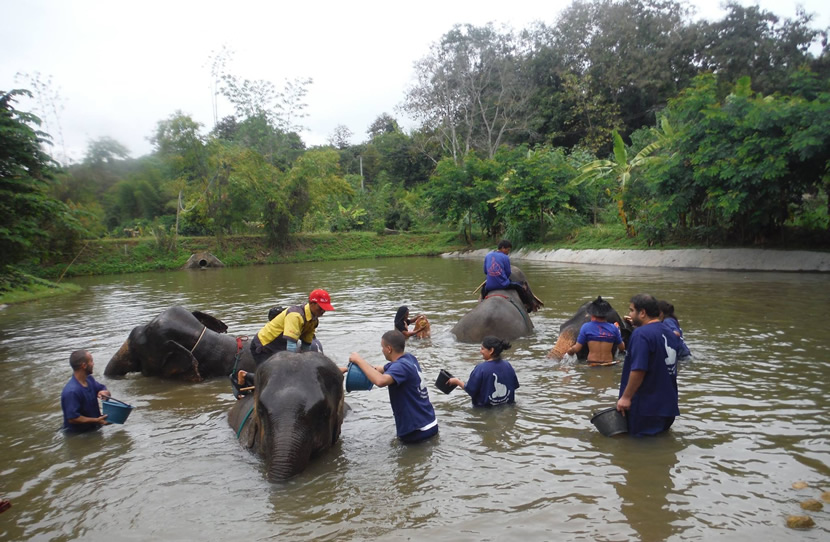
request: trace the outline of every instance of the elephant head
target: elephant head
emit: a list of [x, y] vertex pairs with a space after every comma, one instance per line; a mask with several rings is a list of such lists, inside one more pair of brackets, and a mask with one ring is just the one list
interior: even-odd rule
[[279, 352], [260, 365], [256, 372], [256, 387], [253, 395], [239, 400], [230, 411], [228, 420], [243, 446], [265, 459], [267, 478], [271, 481], [287, 480], [305, 470], [312, 458], [332, 447], [339, 438], [344, 415], [343, 375], [337, 366], [324, 354], [317, 352], [296, 353]]
[[[585, 302], [576, 312], [572, 317], [560, 326], [560, 333], [556, 343], [546, 357], [561, 360], [567, 352], [576, 342], [582, 325], [592, 320], [588, 310], [592, 302]], [[632, 331], [632, 326], [627, 322], [622, 319], [616, 310], [612, 310], [605, 320], [611, 323], [615, 323], [619, 324], [623, 342], [627, 343]], [[586, 360], [589, 352], [587, 345], [577, 355], [578, 359], [582, 360]]]
[[188, 311], [182, 307], [175, 306], [166, 310], [145, 325], [136, 326], [118, 351], [110, 360], [104, 372], [108, 376], [121, 376], [131, 372], [140, 372], [144, 375], [198, 381], [211, 377], [228, 375], [235, 362], [239, 368], [252, 371], [255, 366], [247, 341], [226, 335], [227, 327], [223, 322], [205, 313]]
[[[478, 343], [486, 336], [493, 335], [505, 340], [511, 340], [529, 334], [533, 331], [534, 326], [529, 316], [527, 308], [516, 291], [511, 289], [504, 290], [492, 290], [470, 311], [459, 320], [452, 330], [457, 340], [468, 343]], [[518, 267], [512, 266], [510, 280], [514, 282], [527, 283], [525, 276]]]

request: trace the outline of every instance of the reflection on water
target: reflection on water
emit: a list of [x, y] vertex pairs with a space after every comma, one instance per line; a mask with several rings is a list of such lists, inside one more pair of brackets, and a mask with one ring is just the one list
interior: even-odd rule
[[[0, 392], [3, 461], [0, 465], [0, 498], [10, 498], [14, 506], [0, 516], [0, 540], [14, 540], [132, 540], [218, 540], [230, 537], [333, 540], [376, 539], [492, 540], [502, 538], [537, 540], [827, 539], [830, 512], [811, 513], [818, 527], [802, 533], [784, 528], [785, 516], [801, 512], [798, 502], [830, 488], [830, 448], [828, 383], [830, 347], [824, 316], [830, 298], [829, 275], [664, 270], [519, 262], [546, 308], [534, 315], [535, 334], [515, 341], [508, 357], [521, 380], [514, 407], [473, 411], [466, 393], [430, 391], [440, 424], [440, 436], [419, 446], [398, 444], [386, 390], [348, 393], [351, 410], [342, 427], [342, 440], [301, 475], [283, 484], [267, 484], [260, 460], [240, 448], [225, 419], [233, 399], [223, 379], [192, 385], [141, 377], [103, 378], [103, 368], [133, 328], [174, 304], [211, 313], [227, 323], [231, 334], [252, 335], [263, 325], [271, 305], [300, 303], [312, 288], [329, 289], [336, 311], [323, 316], [318, 332], [328, 356], [341, 365], [355, 349], [374, 365], [382, 362], [378, 337], [391, 327], [399, 304], [429, 315], [433, 338], [407, 343], [431, 381], [443, 367], [464, 380], [480, 358], [478, 346], [456, 343], [448, 331], [474, 303], [472, 291], [480, 282], [480, 261], [409, 258], [145, 274], [78, 279], [85, 288], [80, 294], [9, 307], [0, 312]], [[680, 369], [681, 414], [670, 433], [653, 439], [603, 438], [589, 423], [591, 412], [615, 402], [621, 369], [555, 363], [545, 357], [563, 323], [583, 303], [601, 294], [619, 310], [640, 290], [673, 302], [695, 360]], [[107, 427], [99, 433], [66, 439], [61, 432], [60, 391], [69, 377], [68, 356], [76, 348], [89, 348], [95, 357], [95, 372], [116, 396], [137, 406], [125, 425]], [[797, 479], [811, 484], [805, 491], [790, 488]]]

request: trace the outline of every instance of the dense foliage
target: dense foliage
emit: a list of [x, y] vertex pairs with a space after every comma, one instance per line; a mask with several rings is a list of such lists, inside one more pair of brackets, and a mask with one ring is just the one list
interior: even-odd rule
[[107, 137], [91, 142], [85, 159], [58, 171], [42, 148], [47, 136], [37, 131], [37, 118], [11, 108], [17, 91], [2, 94], [0, 244], [11, 260], [36, 256], [42, 248], [58, 259], [70, 255], [79, 237], [151, 235], [172, 249], [178, 234], [222, 236], [264, 233], [273, 245], [286, 245], [291, 234], [302, 231], [366, 231], [435, 229], [450, 224], [471, 241], [475, 228], [491, 239], [504, 234], [516, 242], [543, 242], [561, 238], [588, 224], [622, 224], [627, 235], [651, 242], [764, 243], [794, 229], [814, 232], [819, 243], [827, 244], [830, 179], [830, 56], [825, 31], [811, 27], [811, 16], [800, 11], [794, 19], [782, 19], [757, 7], [729, 4], [721, 21], [694, 21], [684, 5], [672, 0], [576, 0], [550, 25], [540, 23], [519, 31], [493, 25], [452, 27], [415, 65], [416, 78], [400, 108], [421, 124], [408, 134], [390, 113], [381, 112], [358, 144], [347, 127], [338, 125], [326, 146], [308, 149], [300, 136], [310, 78], [285, 82], [281, 90], [269, 81], [242, 79], [227, 70], [232, 53], [225, 49], [212, 59], [215, 92], [233, 105], [234, 115], [215, 120], [210, 131], [180, 110], [159, 121], [150, 137], [155, 152], [133, 160], [121, 144]]

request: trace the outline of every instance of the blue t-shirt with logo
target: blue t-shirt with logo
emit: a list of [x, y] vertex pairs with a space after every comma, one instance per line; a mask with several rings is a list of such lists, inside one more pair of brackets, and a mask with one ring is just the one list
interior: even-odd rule
[[101, 416], [97, 396], [100, 391], [106, 390], [106, 386], [97, 382], [92, 376], [87, 376], [87, 387], [83, 386], [73, 375], [63, 389], [61, 396], [61, 403], [64, 421], [63, 429], [73, 432], [83, 432], [97, 429], [101, 425], [96, 423], [70, 424], [68, 420], [82, 416], [96, 418]]
[[515, 390], [520, 387], [516, 373], [509, 362], [502, 360], [490, 360], [477, 365], [473, 370], [465, 386], [465, 390], [471, 397], [473, 406], [493, 406], [515, 403]]
[[405, 353], [395, 361], [387, 363], [384, 367], [384, 373], [392, 377], [396, 381], [388, 386], [390, 401], [396, 425], [396, 433], [398, 437], [423, 429], [427, 428], [436, 422], [435, 412], [429, 398], [427, 384], [423, 377], [418, 361], [412, 354]]
[[582, 325], [576, 342], [584, 346], [590, 341], [609, 342], [607, 343], [618, 344], [622, 343], [622, 339], [620, 330], [613, 323], [607, 322], [590, 321]]
[[484, 263], [484, 272], [486, 276], [485, 288], [488, 290], [503, 289], [507, 288], [510, 284], [511, 267], [509, 257], [505, 253], [498, 251], [492, 251], [485, 256]]
[[620, 398], [627, 385], [631, 371], [645, 371], [644, 380], [632, 399], [630, 412], [630, 416], [652, 416], [673, 417], [679, 415], [677, 379], [677, 354], [679, 347], [679, 340], [669, 327], [660, 322], [656, 322], [635, 328], [628, 343], [624, 363], [619, 394]]
[[667, 318], [662, 321], [670, 329], [674, 332], [678, 332], [679, 334], [680, 349], [678, 351], [678, 357], [681, 359], [691, 356], [690, 351], [683, 338], [683, 332], [678, 323], [676, 319], [672, 318]]

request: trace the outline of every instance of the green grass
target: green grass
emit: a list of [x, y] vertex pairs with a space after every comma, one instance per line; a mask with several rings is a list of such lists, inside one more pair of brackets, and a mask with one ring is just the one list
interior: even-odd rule
[[69, 283], [56, 283], [24, 273], [16, 269], [5, 269], [0, 275], [0, 304], [8, 304], [28, 301], [82, 291], [79, 286]]

